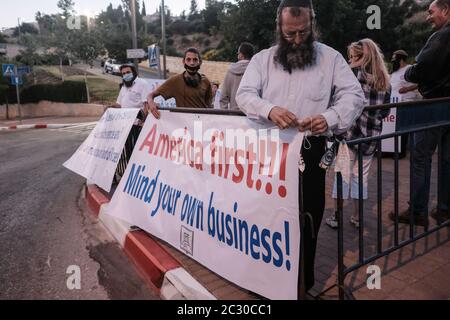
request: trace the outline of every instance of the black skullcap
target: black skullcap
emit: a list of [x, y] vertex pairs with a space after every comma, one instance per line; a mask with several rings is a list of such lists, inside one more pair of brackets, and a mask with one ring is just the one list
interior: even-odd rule
[[287, 7], [297, 7], [312, 8], [312, 0], [282, 0], [280, 4], [278, 9], [281, 9]]

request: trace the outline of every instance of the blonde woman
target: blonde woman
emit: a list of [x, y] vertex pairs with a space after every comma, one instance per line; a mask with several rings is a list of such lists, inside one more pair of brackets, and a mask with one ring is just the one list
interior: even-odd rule
[[[365, 94], [366, 101], [366, 105], [375, 105], [389, 103], [391, 94], [390, 79], [384, 60], [383, 54], [377, 44], [370, 39], [363, 39], [348, 46], [348, 53], [350, 66], [355, 72]], [[353, 201], [353, 213], [350, 219], [351, 224], [359, 229], [359, 206], [358, 208], [359, 200], [358, 148], [361, 148], [362, 155], [363, 183], [363, 200], [368, 199], [368, 177], [373, 156], [376, 150], [377, 142], [371, 142], [349, 147], [350, 175], [350, 181], [344, 181], [343, 186], [343, 199], [348, 199], [349, 193]], [[364, 111], [353, 126], [346, 134], [346, 141], [360, 138], [377, 136], [381, 135], [383, 118], [388, 116], [390, 110], [375, 110], [373, 111]], [[337, 227], [336, 213], [326, 219], [326, 224], [333, 228]], [[332, 197], [337, 199], [337, 188], [335, 178]], [[337, 200], [335, 202], [335, 212], [338, 204]]]

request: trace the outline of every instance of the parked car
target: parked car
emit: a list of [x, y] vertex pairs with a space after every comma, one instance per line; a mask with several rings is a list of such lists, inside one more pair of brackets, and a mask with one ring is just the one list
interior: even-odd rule
[[103, 69], [104, 73], [109, 73], [115, 75], [119, 75], [120, 73], [120, 66], [125, 63], [121, 62], [120, 62], [115, 59], [107, 59], [104, 64], [104, 65]]

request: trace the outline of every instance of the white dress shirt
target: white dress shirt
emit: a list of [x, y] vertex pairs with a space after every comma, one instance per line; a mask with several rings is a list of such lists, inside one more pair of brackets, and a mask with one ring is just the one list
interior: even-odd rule
[[405, 77], [405, 73], [409, 66], [408, 65], [392, 73], [390, 83], [391, 83], [393, 96], [399, 97], [400, 101], [395, 102], [400, 102], [420, 100], [421, 96], [418, 90], [410, 91], [406, 93], [402, 94], [399, 93], [399, 90], [404, 87], [410, 87], [415, 84], [407, 81], [406, 81]]
[[123, 85], [120, 91], [117, 99], [117, 103], [120, 104], [121, 108], [136, 108], [143, 109], [143, 104], [147, 101], [147, 97], [152, 91], [151, 85], [150, 85], [144, 80], [138, 77], [134, 81], [133, 85], [130, 87]]
[[316, 42], [317, 62], [314, 66], [301, 70], [294, 70], [290, 75], [281, 65], [274, 62], [277, 46], [264, 50], [253, 57], [243, 77], [238, 90], [236, 100], [240, 108], [250, 119], [267, 121], [271, 109], [276, 106], [285, 108], [295, 114], [299, 120], [318, 115], [323, 115], [327, 122], [329, 128], [328, 135], [332, 133], [340, 134], [347, 131], [362, 112], [364, 105], [364, 95], [361, 86], [345, 60], [339, 52], [323, 44]]

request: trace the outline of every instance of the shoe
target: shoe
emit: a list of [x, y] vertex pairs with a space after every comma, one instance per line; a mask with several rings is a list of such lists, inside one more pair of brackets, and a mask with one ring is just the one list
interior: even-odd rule
[[352, 216], [351, 215], [350, 222], [350, 223], [356, 227], [357, 228], [359, 228], [359, 220], [358, 220]]
[[431, 214], [430, 212], [431, 217], [437, 221], [442, 221], [442, 222], [446, 221], [450, 219], [450, 216], [449, 211], [439, 210], [437, 209], [439, 208], [434, 208], [433, 210], [432, 208]]
[[330, 227], [334, 229], [336, 229], [338, 226], [338, 221], [336, 219], [335, 215], [331, 215], [330, 217], [326, 218], [325, 223]]
[[[425, 218], [425, 214], [423, 213], [415, 213], [414, 216], [414, 223], [415, 225], [424, 226], [428, 224], [428, 219]], [[409, 209], [408, 209], [404, 211], [398, 214], [398, 221], [399, 223], [410, 224], [410, 213]], [[389, 214], [389, 218], [393, 221], [395, 222], [395, 216], [394, 212], [390, 212]]]

